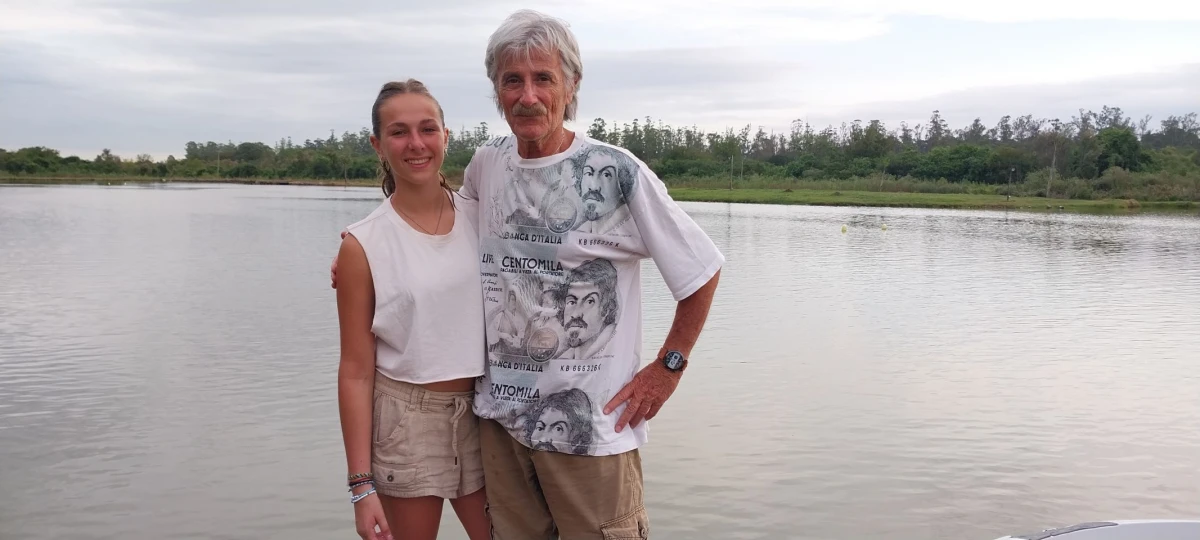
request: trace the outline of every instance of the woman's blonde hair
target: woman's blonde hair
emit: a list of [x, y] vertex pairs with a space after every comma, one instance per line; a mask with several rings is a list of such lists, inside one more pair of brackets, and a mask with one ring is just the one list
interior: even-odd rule
[[[440, 126], [444, 129], [445, 124], [444, 113], [440, 104], [423, 83], [415, 79], [410, 78], [402, 82], [389, 82], [383, 85], [377, 96], [372, 108], [372, 131], [377, 140], [381, 138], [381, 126], [380, 109], [387, 100], [394, 96], [402, 94], [417, 94], [429, 98], [437, 108]], [[386, 160], [380, 159], [382, 189], [386, 198], [395, 192], [395, 178]], [[439, 171], [442, 187], [449, 191], [454, 192], [449, 186], [445, 176]]]

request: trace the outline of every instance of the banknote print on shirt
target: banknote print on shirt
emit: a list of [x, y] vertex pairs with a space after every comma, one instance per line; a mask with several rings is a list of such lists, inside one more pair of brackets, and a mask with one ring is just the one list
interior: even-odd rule
[[510, 164], [505, 168], [514, 181], [508, 182], [496, 207], [501, 211], [490, 223], [493, 231], [513, 235], [517, 238], [528, 238], [541, 234], [559, 235], [573, 231], [601, 235], [628, 235], [631, 216], [627, 201], [635, 189], [637, 169], [632, 160], [620, 151], [602, 146], [589, 146], [557, 164], [535, 169], [518, 168]]
[[464, 192], [479, 199], [481, 271], [485, 294], [488, 370], [480, 382], [475, 408], [480, 417], [498, 419], [514, 437], [533, 449], [581, 454], [609, 454], [634, 449], [645, 440], [645, 424], [616, 433], [613, 425], [621, 410], [606, 416], [601, 409], [632, 377], [641, 364], [640, 260], [658, 254], [667, 256], [659, 267], [673, 292], [689, 293], [724, 260], [705, 235], [666, 195], [665, 187], [641, 162], [625, 151], [579, 135], [567, 153], [545, 158], [523, 159], [517, 153], [512, 138], [497, 139], [478, 151], [464, 175]]

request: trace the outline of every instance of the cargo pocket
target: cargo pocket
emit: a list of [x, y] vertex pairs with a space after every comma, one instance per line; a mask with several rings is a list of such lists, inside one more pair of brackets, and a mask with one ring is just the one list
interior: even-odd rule
[[425, 482], [420, 476], [420, 471], [418, 467], [410, 467], [376, 462], [372, 466], [376, 488], [382, 493], [398, 497], [405, 497], [410, 496], [409, 492], [424, 487]]
[[602, 535], [605, 540], [647, 540], [649, 536], [649, 527], [648, 518], [644, 506], [640, 505], [634, 511], [627, 515], [605, 523], [600, 526]]
[[377, 393], [373, 406], [373, 442], [377, 450], [384, 450], [383, 454], [388, 454], [387, 447], [402, 435], [405, 426], [408, 422], [408, 403], [383, 393]]

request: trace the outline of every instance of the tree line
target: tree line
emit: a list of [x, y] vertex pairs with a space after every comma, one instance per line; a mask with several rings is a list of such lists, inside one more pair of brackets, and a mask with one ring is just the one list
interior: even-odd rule
[[884, 173], [897, 177], [991, 184], [1022, 181], [1036, 170], [1051, 169], [1063, 176], [1095, 180], [1113, 166], [1132, 172], [1165, 170], [1200, 172], [1200, 124], [1195, 113], [1168, 117], [1152, 130], [1149, 116], [1135, 123], [1118, 108], [1105, 107], [1100, 112], [1084, 111], [1067, 121], [1040, 118], [1003, 116], [995, 126], [988, 127], [977, 118], [968, 126], [953, 130], [936, 110], [927, 123], [889, 129], [880, 121], [846, 123], [821, 129], [797, 120], [788, 133], [751, 132], [751, 127], [711, 134], [692, 128], [671, 128], [650, 120], [610, 126], [603, 120], [595, 120], [588, 131], [592, 137], [626, 147], [646, 161], [663, 177], [743, 175], [748, 174], [816, 179], [842, 179]]
[[[379, 176], [378, 159], [370, 143], [371, 130], [364, 128], [357, 132], [345, 132], [339, 137], [331, 131], [328, 138], [309, 139], [297, 144], [288, 136], [270, 145], [260, 142], [187, 142], [181, 159], [171, 155], [159, 162], [146, 154], [139, 154], [132, 160], [122, 158], [105, 149], [91, 161], [75, 156], [62, 157], [58, 150], [42, 147], [31, 147], [13, 151], [0, 150], [0, 171], [13, 175], [47, 176], [116, 175], [170, 178], [321, 179], [369, 179]], [[463, 129], [452, 135], [446, 163], [447, 167], [461, 169], [471, 157], [475, 148], [487, 142], [490, 136], [486, 122], [473, 129]]]
[[[1120, 108], [1104, 106], [1099, 112], [1081, 110], [1068, 120], [1004, 116], [992, 127], [978, 119], [960, 128], [951, 128], [936, 109], [926, 123], [889, 128], [877, 120], [851, 122], [820, 128], [795, 120], [787, 132], [769, 132], [749, 126], [710, 133], [693, 127], [675, 127], [647, 118], [619, 124], [596, 118], [587, 129], [588, 136], [629, 149], [669, 183], [721, 178], [735, 182], [749, 176], [788, 182], [848, 179], [882, 175], [896, 179], [975, 184], [1020, 183], [1047, 175], [1096, 182], [1108, 172], [1164, 174], [1187, 190], [1200, 176], [1200, 124], [1196, 113], [1169, 116], [1153, 126], [1148, 116], [1134, 122]], [[369, 142], [370, 131], [366, 129], [295, 143], [288, 137], [269, 145], [259, 142], [187, 142], [181, 159], [171, 156], [161, 162], [142, 154], [129, 161], [104, 150], [92, 160], [60, 156], [56, 150], [41, 147], [25, 148], [11, 152], [0, 149], [0, 170], [12, 175], [122, 175], [170, 178], [369, 179], [378, 176], [378, 161]], [[486, 122], [452, 132], [446, 163], [447, 173], [454, 174], [468, 163], [475, 149], [493, 137]]]

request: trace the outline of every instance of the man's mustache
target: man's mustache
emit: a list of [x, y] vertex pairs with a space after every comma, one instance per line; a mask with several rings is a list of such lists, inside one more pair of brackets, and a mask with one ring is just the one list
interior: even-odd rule
[[544, 116], [548, 114], [548, 111], [546, 107], [540, 103], [538, 103], [530, 107], [526, 107], [519, 102], [512, 107], [512, 115], [520, 117], [527, 117]]
[[605, 199], [601, 192], [597, 189], [590, 189], [582, 196], [582, 200], [586, 201], [590, 199], [601, 203], [605, 202]]
[[566, 329], [569, 329], [573, 327], [578, 327], [583, 329], [587, 329], [588, 325], [581, 317], [574, 317], [569, 320], [565, 326]]

